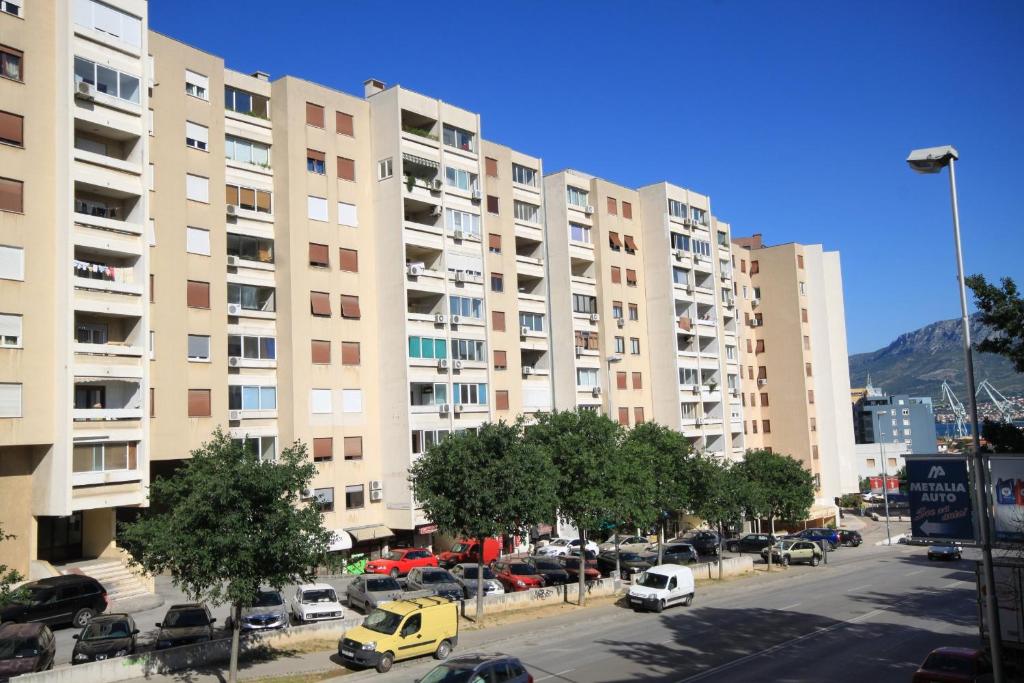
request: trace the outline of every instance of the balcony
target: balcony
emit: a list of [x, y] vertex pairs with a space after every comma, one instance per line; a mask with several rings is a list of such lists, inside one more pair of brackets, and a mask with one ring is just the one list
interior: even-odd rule
[[146, 352], [139, 317], [125, 317], [113, 315], [99, 315], [84, 313], [75, 313], [75, 340], [73, 346], [74, 353], [102, 356], [140, 357]]
[[143, 414], [140, 378], [127, 377], [123, 378], [76, 376], [74, 380], [74, 406], [72, 414], [74, 421], [113, 421], [142, 419]]
[[231, 317], [248, 317], [266, 319], [276, 319], [276, 292], [274, 287], [228, 282], [227, 314]]
[[443, 382], [432, 383], [426, 382], [414, 382], [410, 384], [409, 403], [411, 412], [415, 414], [443, 414], [451, 410], [451, 405], [448, 399], [448, 384]]
[[401, 122], [402, 138], [425, 145], [429, 147], [438, 148], [440, 141], [440, 125], [436, 119], [411, 111], [403, 109], [401, 113]]
[[137, 441], [124, 442], [90, 441], [86, 443], [78, 442], [73, 445], [72, 456], [72, 486], [77, 487], [107, 485], [141, 481], [142, 472], [139, 466], [139, 445]]
[[143, 235], [143, 209], [140, 195], [97, 186], [81, 181], [76, 181], [73, 207], [75, 223], [99, 229], [139, 235]]
[[141, 139], [139, 135], [100, 123], [76, 119], [74, 133], [74, 146], [73, 153], [76, 160], [92, 166], [101, 167], [120, 173], [128, 174], [137, 178], [142, 175], [142, 150]]
[[76, 246], [74, 252], [72, 282], [77, 289], [85, 289], [140, 296], [143, 292], [143, 286], [135, 274], [141, 259], [137, 256], [127, 256], [92, 247]]

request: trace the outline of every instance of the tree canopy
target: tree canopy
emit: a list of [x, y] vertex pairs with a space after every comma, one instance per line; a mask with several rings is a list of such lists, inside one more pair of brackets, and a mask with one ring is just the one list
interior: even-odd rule
[[[18, 571], [3, 564], [0, 564], [0, 607], [6, 606], [19, 599], [26, 593], [22, 589], [14, 589], [14, 585], [24, 581], [24, 577]], [[14, 535], [6, 533], [0, 524], [0, 542], [16, 539]]]
[[814, 483], [812, 475], [800, 462], [789, 456], [765, 450], [753, 450], [746, 453], [743, 460], [735, 465], [750, 487], [747, 496], [753, 512], [772, 521], [780, 519], [794, 520], [805, 519], [814, 501]]
[[1014, 281], [1008, 277], [1001, 278], [1001, 287], [990, 283], [980, 273], [966, 278], [965, 283], [973, 292], [976, 304], [981, 314], [981, 321], [994, 329], [998, 333], [976, 343], [977, 351], [996, 353], [1009, 359], [1017, 372], [1024, 373], [1024, 302]]

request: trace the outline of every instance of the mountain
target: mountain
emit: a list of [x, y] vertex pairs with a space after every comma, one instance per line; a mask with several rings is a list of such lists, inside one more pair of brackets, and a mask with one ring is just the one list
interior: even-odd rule
[[[956, 319], [936, 322], [903, 334], [884, 348], [872, 352], [850, 355], [849, 360], [851, 387], [864, 387], [868, 373], [874, 385], [888, 392], [939, 397], [943, 380], [947, 381], [961, 400], [966, 398], [962, 345], [961, 320]], [[1024, 394], [1024, 374], [1016, 373], [1010, 362], [1001, 356], [974, 351], [975, 377], [977, 382], [987, 379], [1005, 395]], [[971, 319], [971, 335], [974, 342], [989, 336], [994, 332], [982, 324], [976, 314]]]

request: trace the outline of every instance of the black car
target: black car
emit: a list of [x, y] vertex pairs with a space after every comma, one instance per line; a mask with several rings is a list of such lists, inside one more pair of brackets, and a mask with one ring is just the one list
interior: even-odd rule
[[419, 683], [459, 683], [481, 681], [492, 681], [504, 683], [529, 683], [534, 680], [518, 658], [498, 654], [492, 655], [475, 654], [450, 659], [434, 668], [422, 678], [418, 679]]
[[962, 551], [960, 546], [946, 543], [933, 545], [928, 548], [927, 554], [928, 560], [958, 560], [962, 559]]
[[[695, 563], [699, 561], [698, 553], [694, 546], [688, 543], [674, 543], [666, 545], [662, 553], [662, 564], [672, 564], [685, 565]], [[651, 554], [657, 559], [657, 552], [652, 552]]]
[[687, 533], [682, 540], [693, 545], [700, 555], [717, 555], [719, 551], [719, 537], [717, 533], [705, 530], [692, 531]]
[[25, 624], [7, 623], [0, 626], [0, 681], [6, 681], [22, 674], [44, 671], [53, 668], [56, 647], [53, 634], [46, 625], [37, 623]]
[[205, 605], [193, 603], [171, 605], [162, 622], [155, 623], [159, 630], [157, 637], [156, 649], [158, 650], [190, 644], [206, 642], [213, 640], [215, 618], [211, 617], [209, 610]]
[[550, 586], [563, 585], [570, 582], [570, 576], [563, 566], [555, 558], [540, 556], [532, 556], [528, 558], [529, 563], [535, 567], [537, 574], [543, 577], [546, 586]]
[[96, 617], [78, 634], [72, 636], [76, 641], [71, 660], [73, 665], [131, 655], [136, 652], [136, 637], [139, 632], [132, 617], [126, 614], [109, 614]]
[[863, 543], [863, 539], [860, 533], [856, 530], [838, 529], [841, 545], [847, 545], [852, 547], [856, 547]]
[[763, 548], [773, 545], [777, 539], [772, 534], [754, 533], [745, 535], [741, 538], [728, 541], [726, 547], [729, 552], [738, 553], [743, 553], [747, 552], [756, 553], [760, 553]]
[[103, 586], [95, 579], [81, 575], [65, 575], [47, 578], [32, 582], [22, 587], [28, 592], [25, 598], [0, 609], [0, 623], [9, 622], [40, 622], [52, 625], [71, 624], [80, 628], [88, 624], [92, 618], [106, 610], [108, 605], [107, 594]]
[[[627, 578], [634, 574], [637, 574], [657, 564], [657, 554], [647, 553], [637, 553], [628, 552], [619, 554], [619, 563], [622, 578]], [[614, 551], [599, 554], [597, 561], [599, 569], [604, 576], [616, 569], [616, 559]]]

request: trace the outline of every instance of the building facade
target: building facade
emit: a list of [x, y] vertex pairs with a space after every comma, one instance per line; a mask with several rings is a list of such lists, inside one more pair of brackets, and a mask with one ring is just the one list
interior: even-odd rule
[[858, 444], [890, 443], [901, 442], [909, 444], [909, 452], [915, 454], [937, 453], [937, 438], [931, 397], [913, 397], [901, 394], [891, 395], [869, 384], [865, 389], [865, 394], [853, 404], [853, 418], [855, 437]]

